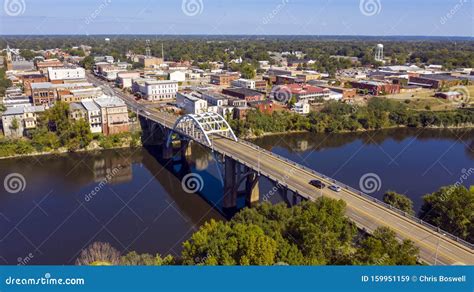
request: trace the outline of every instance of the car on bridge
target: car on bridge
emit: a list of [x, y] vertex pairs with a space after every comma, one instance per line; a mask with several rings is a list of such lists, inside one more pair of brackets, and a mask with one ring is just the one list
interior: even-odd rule
[[332, 185], [328, 188], [335, 192], [341, 192], [342, 188], [340, 186], [333, 184], [335, 185]]
[[318, 180], [312, 180], [308, 183], [311, 185], [317, 188], [322, 189], [326, 187], [326, 183], [325, 185], [322, 181]]

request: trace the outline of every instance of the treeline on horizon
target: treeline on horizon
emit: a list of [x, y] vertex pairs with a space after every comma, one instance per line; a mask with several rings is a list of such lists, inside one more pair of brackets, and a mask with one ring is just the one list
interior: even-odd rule
[[377, 43], [383, 42], [385, 46], [385, 55], [391, 58], [393, 64], [415, 63], [420, 64], [439, 64], [448, 69], [460, 67], [474, 67], [474, 41], [468, 38], [423, 38], [409, 37], [403, 42], [403, 37], [397, 38], [388, 38], [366, 37], [358, 38], [352, 37], [342, 38], [332, 37], [324, 38], [296, 36], [255, 37], [236, 36], [232, 37], [192, 36], [187, 37], [181, 36], [111, 36], [108, 43], [100, 36], [5, 36], [0, 42], [0, 47], [4, 48], [8, 45], [13, 48], [18, 48], [22, 50], [42, 50], [56, 48], [61, 48], [67, 50], [80, 45], [87, 45], [92, 47], [91, 55], [111, 55], [120, 60], [126, 60], [125, 56], [128, 51], [132, 51], [137, 54], [145, 54], [145, 40], [150, 38], [150, 45], [153, 56], [161, 56], [161, 47], [163, 43], [166, 61], [190, 61], [203, 62], [220, 61], [227, 63], [236, 58], [242, 57], [245, 62], [253, 64], [258, 68], [258, 62], [263, 60], [272, 61], [269, 51], [275, 52], [292, 51], [301, 51], [306, 54], [306, 59], [312, 59], [318, 61], [310, 68], [330, 73], [338, 69], [348, 68], [352, 66], [349, 62], [342, 62], [329, 56], [336, 55], [354, 57], [358, 57], [362, 65], [381, 65], [374, 60], [374, 49]]
[[377, 97], [371, 99], [366, 106], [357, 106], [336, 102], [329, 102], [318, 112], [312, 112], [306, 116], [284, 111], [279, 112], [275, 111], [270, 115], [257, 111], [249, 112], [245, 120], [230, 119], [231, 127], [239, 137], [258, 136], [267, 133], [283, 133], [293, 131], [307, 131], [315, 133], [330, 133], [353, 132], [364, 130], [377, 130], [395, 127], [428, 128], [471, 127], [474, 123], [474, 111], [468, 108], [449, 111], [417, 111], [409, 109], [405, 103]]

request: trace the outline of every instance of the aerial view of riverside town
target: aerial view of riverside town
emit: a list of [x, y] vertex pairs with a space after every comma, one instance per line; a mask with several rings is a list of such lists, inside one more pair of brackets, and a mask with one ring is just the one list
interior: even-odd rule
[[66, 1], [3, 0], [0, 25], [0, 266], [13, 266], [211, 266], [474, 266], [474, 6], [470, 0], [403, 1], [378, 0], [330, 1], [288, 0], [239, 1], [196, 0], [130, 1], [106, 0]]

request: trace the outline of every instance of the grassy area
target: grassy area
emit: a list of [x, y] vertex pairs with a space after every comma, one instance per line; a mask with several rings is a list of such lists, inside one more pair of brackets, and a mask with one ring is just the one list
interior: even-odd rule
[[[411, 93], [404, 93], [393, 95], [387, 95], [386, 97], [390, 99], [402, 101], [406, 104], [408, 108], [415, 110], [425, 110], [438, 111], [453, 110], [459, 108], [460, 104], [459, 102], [452, 101], [434, 97], [436, 91], [432, 90], [422, 90], [422, 91]], [[469, 102], [470, 107], [474, 106], [474, 86], [473, 85], [464, 87], [467, 88], [470, 97]]]

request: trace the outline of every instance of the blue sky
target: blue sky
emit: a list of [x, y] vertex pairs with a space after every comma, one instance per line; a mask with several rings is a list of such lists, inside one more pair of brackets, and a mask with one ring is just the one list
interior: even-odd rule
[[3, 0], [3, 6], [0, 12], [0, 34], [185, 34], [231, 34], [338, 35], [414, 35], [439, 36], [474, 36], [474, 0], [310, 0], [153, 0]]

